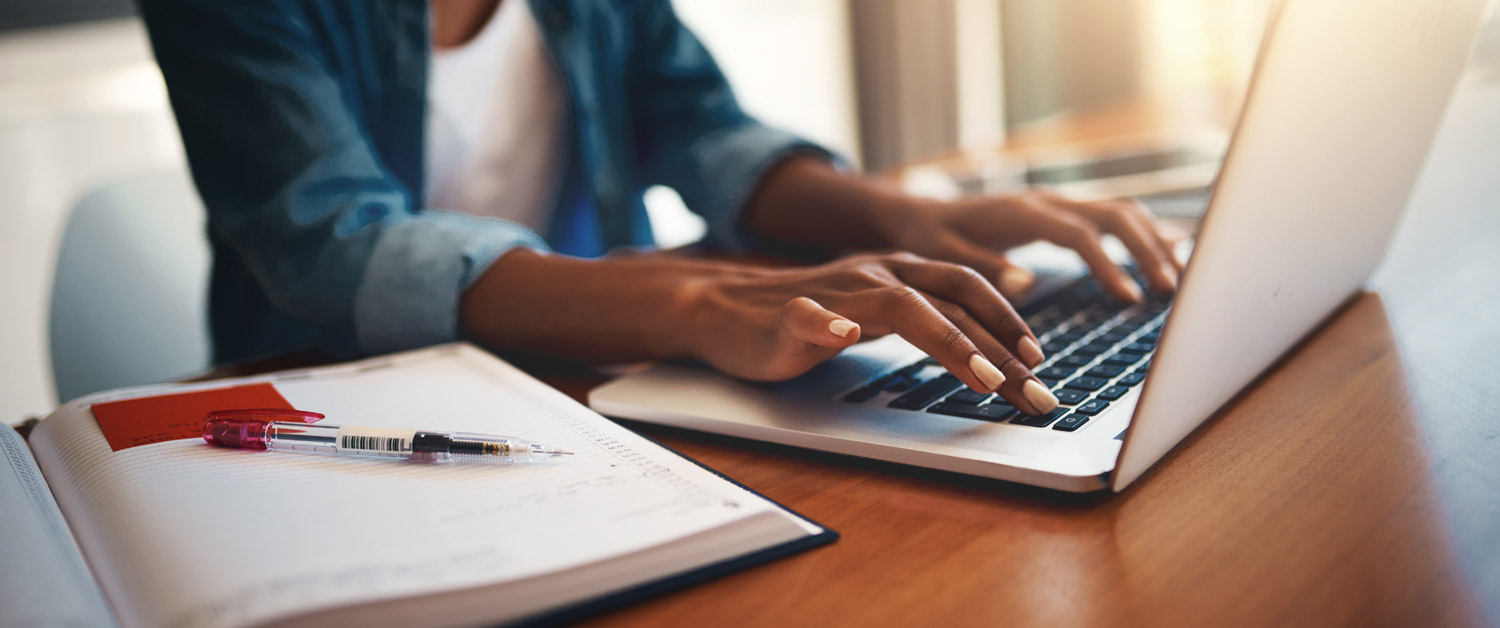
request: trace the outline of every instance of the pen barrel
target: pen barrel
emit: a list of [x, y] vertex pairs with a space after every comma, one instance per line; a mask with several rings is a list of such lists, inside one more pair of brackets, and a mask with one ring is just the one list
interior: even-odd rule
[[268, 449], [274, 451], [395, 459], [424, 458], [413, 453], [412, 443], [416, 432], [408, 429], [375, 428], [347, 426], [329, 426], [276, 422], [268, 424], [265, 442]]
[[338, 426], [327, 426], [281, 422], [275, 422], [266, 424], [265, 433], [266, 449], [273, 451], [328, 454], [335, 455], [341, 453], [338, 443], [339, 430]]
[[318, 425], [304, 423], [224, 420], [207, 422], [204, 429], [205, 440], [218, 446], [260, 449], [283, 452], [419, 460], [433, 462], [477, 462], [495, 464], [543, 461], [560, 453], [536, 443], [508, 437], [474, 433], [427, 432], [396, 428]]
[[[459, 432], [455, 433], [437, 435], [446, 441], [446, 460], [468, 462], [506, 463], [513, 462], [529, 462], [542, 460], [546, 457], [535, 455], [535, 446], [531, 442], [510, 438], [483, 434]], [[417, 441], [421, 443], [421, 434]]]

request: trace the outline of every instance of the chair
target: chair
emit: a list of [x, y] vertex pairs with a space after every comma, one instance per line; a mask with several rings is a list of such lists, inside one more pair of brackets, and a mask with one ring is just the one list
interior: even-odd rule
[[211, 359], [206, 300], [211, 255], [204, 231], [204, 211], [195, 190], [184, 170], [140, 176], [93, 190], [76, 204], [69, 216], [60, 247], [50, 304], [49, 341], [53, 374], [59, 400], [66, 401], [100, 390], [173, 380], [208, 367]]

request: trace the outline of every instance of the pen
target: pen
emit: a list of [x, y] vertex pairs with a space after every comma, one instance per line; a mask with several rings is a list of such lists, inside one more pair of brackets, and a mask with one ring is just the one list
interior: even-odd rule
[[522, 439], [484, 434], [425, 431], [406, 429], [311, 424], [325, 418], [322, 414], [304, 411], [271, 409], [216, 410], [207, 414], [202, 434], [205, 441], [219, 447], [365, 457], [394, 458], [435, 462], [455, 461], [500, 463], [537, 462], [572, 453]]

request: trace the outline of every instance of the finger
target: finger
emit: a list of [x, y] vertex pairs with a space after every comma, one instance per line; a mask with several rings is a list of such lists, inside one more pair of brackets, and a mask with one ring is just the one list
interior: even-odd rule
[[1178, 282], [1178, 272], [1169, 249], [1160, 239], [1149, 219], [1132, 207], [1122, 205], [1111, 218], [1106, 218], [1106, 227], [1120, 239], [1135, 258], [1139, 267], [1153, 289], [1164, 293], [1174, 291]]
[[781, 310], [780, 324], [782, 328], [801, 341], [824, 347], [837, 348], [845, 348], [854, 344], [860, 339], [862, 331], [858, 324], [844, 317], [829, 311], [813, 300], [805, 297], [791, 299]]
[[1077, 253], [1107, 292], [1117, 299], [1132, 303], [1143, 301], [1142, 289], [1109, 256], [1103, 248], [1098, 230], [1093, 223], [1075, 214], [1043, 209], [1037, 209], [1038, 219], [1037, 226], [1043, 238], [1055, 244], [1069, 248]]
[[1140, 229], [1161, 253], [1165, 260], [1165, 269], [1175, 285], [1180, 282], [1180, 276], [1184, 265], [1175, 253], [1179, 238], [1172, 236], [1174, 232], [1181, 236], [1181, 230], [1160, 222], [1145, 204], [1136, 199], [1122, 199], [1119, 203], [1124, 203], [1134, 220], [1140, 225]]
[[966, 385], [977, 392], [992, 392], [1003, 383], [1004, 375], [995, 365], [982, 355], [967, 335], [960, 330], [917, 290], [909, 286], [900, 286], [862, 292], [850, 298], [849, 302], [838, 306], [841, 311], [846, 311], [855, 321], [877, 321], [930, 356]]
[[1183, 230], [1160, 220], [1150, 209], [1146, 204], [1137, 199], [1123, 199], [1133, 204], [1134, 208], [1145, 218], [1149, 230], [1163, 249], [1168, 253], [1168, 257], [1179, 276], [1185, 267], [1184, 261], [1176, 255], [1177, 247], [1188, 236]]
[[1155, 226], [1157, 234], [1166, 244], [1167, 248], [1172, 254], [1172, 260], [1180, 274], [1185, 268], [1185, 257], [1180, 253], [1183, 243], [1191, 236], [1188, 232], [1174, 225], [1168, 223], [1156, 222]]
[[995, 392], [1023, 413], [1035, 415], [1049, 412], [1058, 405], [1058, 400], [1034, 375], [1031, 370], [963, 308], [954, 303], [934, 297], [929, 297], [935, 308], [970, 338], [989, 361], [999, 370], [1004, 379]]
[[1016, 300], [1025, 298], [1035, 284], [1036, 275], [1028, 269], [1013, 263], [1002, 253], [989, 249], [957, 235], [953, 235], [942, 242], [944, 258], [950, 261], [970, 267], [994, 284], [1006, 298]]
[[902, 280], [916, 288], [941, 299], [958, 304], [986, 330], [1023, 361], [1026, 366], [1035, 366], [1045, 359], [1036, 338], [1022, 318], [999, 292], [975, 270], [962, 265], [928, 261], [913, 262], [896, 260], [892, 262], [893, 269]]
[[1086, 218], [1117, 236], [1130, 252], [1151, 287], [1160, 292], [1170, 292], [1175, 289], [1178, 278], [1178, 270], [1173, 262], [1170, 249], [1163, 245], [1150, 221], [1148, 210], [1134, 200], [1122, 200], [1099, 202], [1084, 202], [1072, 200], [1055, 194], [1045, 194], [1044, 198], [1050, 203], [1065, 208]]

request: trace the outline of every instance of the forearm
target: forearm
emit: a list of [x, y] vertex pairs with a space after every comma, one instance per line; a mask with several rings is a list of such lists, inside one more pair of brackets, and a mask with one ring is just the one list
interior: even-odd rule
[[586, 260], [516, 248], [500, 258], [462, 295], [459, 311], [460, 325], [465, 335], [496, 351], [515, 351], [606, 363], [693, 356], [702, 331], [688, 321], [695, 292], [707, 281], [753, 270], [729, 264], [657, 255]]
[[756, 235], [774, 240], [831, 249], [887, 249], [895, 246], [893, 235], [906, 214], [912, 210], [917, 201], [897, 190], [875, 181], [846, 175], [837, 171], [830, 163], [814, 157], [795, 157], [780, 163], [766, 175], [745, 209], [744, 224]]

